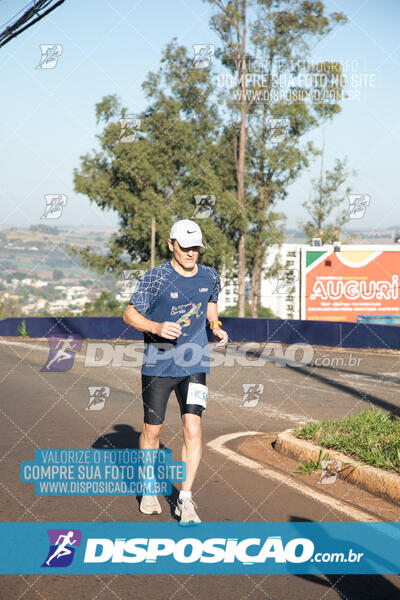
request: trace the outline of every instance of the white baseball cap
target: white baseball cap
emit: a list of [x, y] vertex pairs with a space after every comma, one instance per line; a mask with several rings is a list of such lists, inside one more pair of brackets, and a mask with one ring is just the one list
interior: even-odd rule
[[202, 233], [200, 228], [198, 224], [193, 221], [187, 219], [183, 219], [176, 222], [172, 227], [170, 233], [170, 239], [176, 239], [180, 245], [184, 248], [195, 246], [205, 247], [202, 241]]

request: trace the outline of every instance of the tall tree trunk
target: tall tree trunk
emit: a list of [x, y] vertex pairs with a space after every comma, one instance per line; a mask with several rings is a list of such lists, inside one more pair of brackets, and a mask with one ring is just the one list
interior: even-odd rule
[[[258, 191], [257, 212], [255, 236], [255, 249], [252, 273], [251, 302], [251, 315], [254, 319], [258, 317], [258, 310], [260, 285], [264, 256], [263, 244], [265, 221], [265, 212], [271, 200], [271, 196], [269, 192], [266, 188], [267, 181], [265, 172], [266, 146], [268, 139], [268, 134], [267, 119], [269, 112], [269, 105], [265, 102], [263, 103], [262, 126], [260, 141], [261, 147], [260, 151], [259, 170], [258, 176], [259, 182]], [[274, 52], [270, 50], [268, 64], [269, 64], [266, 89], [270, 95], [272, 87], [272, 72], [274, 57]]]
[[259, 291], [261, 276], [261, 266], [262, 254], [261, 243], [257, 243], [255, 253], [253, 267], [252, 277], [251, 300], [251, 317], [256, 318], [258, 317]]
[[[257, 207], [259, 218], [255, 233], [255, 247], [253, 263], [252, 276], [251, 299], [251, 317], [256, 318], [258, 317], [259, 293], [264, 255], [263, 246], [263, 242], [265, 219], [265, 212], [267, 207], [269, 195], [261, 184], [259, 191], [258, 205]], [[264, 178], [264, 168], [262, 168], [263, 180]]]
[[323, 244], [323, 239], [324, 233], [322, 229], [323, 216], [323, 199], [322, 195], [323, 177], [324, 160], [325, 144], [325, 129], [324, 124], [322, 130], [323, 138], [321, 154], [320, 180], [319, 187], [319, 204], [318, 227], [318, 232]]
[[156, 220], [154, 216], [153, 215], [151, 222], [151, 261], [150, 259], [151, 265], [150, 263], [151, 268], [155, 268], [155, 256], [156, 242], [155, 244], [156, 236], [155, 238], [156, 230]]
[[246, 55], [246, 9], [247, 1], [243, 0], [242, 7], [242, 31], [240, 31], [238, 25], [238, 38], [241, 39], [240, 54], [237, 58], [237, 64], [241, 67], [239, 71], [241, 91], [241, 116], [239, 146], [239, 154], [237, 164], [237, 198], [241, 214], [241, 222], [239, 235], [238, 256], [238, 317], [245, 317], [245, 287], [246, 267], [245, 244], [245, 226], [246, 220], [244, 195], [245, 197], [245, 164], [246, 142], [247, 133], [246, 128], [246, 119], [247, 113], [246, 100], [246, 85], [247, 67], [245, 53]]
[[[263, 112], [263, 118], [261, 136], [261, 141], [262, 147], [260, 152], [259, 169], [259, 184], [257, 208], [257, 223], [255, 235], [255, 251], [252, 274], [251, 303], [251, 316], [254, 318], [258, 317], [258, 313], [259, 293], [263, 258], [264, 260], [263, 244], [263, 240], [265, 220], [265, 213], [269, 197], [265, 189], [266, 182], [265, 173], [265, 146], [267, 142], [267, 137], [268, 133], [267, 124], [268, 107], [264, 103]], [[270, 65], [269, 82], [271, 79], [271, 58]]]

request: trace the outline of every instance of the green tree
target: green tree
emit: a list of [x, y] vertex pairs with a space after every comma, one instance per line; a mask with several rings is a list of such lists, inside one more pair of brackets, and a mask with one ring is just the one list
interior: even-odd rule
[[59, 235], [60, 231], [56, 226], [51, 226], [44, 224], [40, 224], [36, 225], [32, 225], [30, 226], [30, 230], [35, 232], [36, 231], [45, 234]]
[[104, 292], [93, 302], [85, 303], [81, 316], [116, 316], [120, 317], [125, 307], [119, 302], [108, 292]]
[[[120, 140], [121, 129], [119, 119], [128, 116], [128, 109], [121, 106], [117, 96], [106, 96], [96, 107], [97, 122], [105, 123], [104, 131], [98, 137], [102, 150], [81, 157], [81, 168], [74, 171], [75, 190], [86, 195], [101, 208], [116, 210], [120, 220], [119, 232], [111, 238], [106, 255], [97, 255], [89, 246], [81, 250], [68, 248], [69, 253], [78, 254], [83, 264], [99, 272], [110, 271], [119, 276], [133, 265], [146, 268], [150, 266], [151, 244], [151, 220], [156, 216], [156, 262], [170, 257], [167, 242], [172, 223], [179, 218], [196, 218], [195, 195], [214, 195], [217, 200], [212, 213], [201, 221], [206, 247], [200, 260], [204, 263], [218, 267], [231, 262], [234, 254], [233, 242], [227, 232], [235, 215], [232, 209], [232, 186], [230, 169], [226, 159], [226, 148], [221, 141], [217, 108], [212, 101], [213, 86], [206, 73], [193, 68], [185, 48], [178, 46], [174, 40], [165, 48], [158, 73], [149, 73], [143, 87], [150, 106], [138, 115], [141, 125], [134, 142], [126, 143]], [[123, 257], [124, 253], [128, 255], [128, 261]]]
[[53, 280], [59, 281], [60, 280], [64, 278], [64, 274], [62, 270], [58, 269], [54, 269], [56, 270], [53, 270]]
[[[210, 24], [220, 37], [223, 46], [216, 54], [237, 83], [222, 98], [224, 107], [231, 113], [231, 146], [234, 152], [237, 183], [237, 203], [241, 218], [238, 239], [238, 258], [239, 316], [244, 316], [246, 263], [252, 265], [252, 316], [257, 316], [258, 294], [265, 252], [268, 246], [282, 239], [282, 227], [273, 207], [277, 200], [286, 198], [287, 188], [309, 164], [309, 160], [316, 152], [311, 144], [300, 147], [300, 139], [321, 121], [330, 118], [340, 110], [337, 100], [341, 98], [340, 66], [336, 63], [323, 63], [313, 66], [305, 61], [310, 54], [310, 46], [328, 34], [335, 25], [346, 22], [343, 13], [333, 13], [327, 16], [322, 2], [291, 0], [207, 0], [217, 9]], [[289, 131], [282, 144], [271, 144], [268, 122], [271, 118], [278, 119], [287, 118], [290, 122]], [[251, 64], [261, 57], [264, 67], [262, 76], [254, 77]], [[288, 82], [286, 95], [274, 95], [282, 89], [281, 76], [298, 78]], [[311, 77], [311, 85], [302, 85], [298, 82], [301, 71]]]
[[[158, 73], [149, 73], [143, 86], [149, 105], [138, 117], [142, 121], [134, 142], [126, 144], [121, 138], [120, 119], [128, 117], [128, 109], [122, 106], [116, 96], [108, 96], [96, 105], [97, 122], [105, 126], [98, 138], [101, 150], [81, 156], [81, 168], [74, 171], [75, 191], [85, 194], [104, 210], [116, 210], [120, 219], [120, 230], [111, 239], [104, 255], [98, 255], [88, 246], [82, 250], [68, 248], [69, 253], [78, 254], [83, 264], [103, 274], [109, 271], [121, 278], [121, 271], [134, 267], [150, 267], [152, 253], [152, 225], [156, 219], [155, 252], [157, 263], [169, 256], [166, 242], [171, 224], [179, 218], [196, 218], [195, 196], [212, 195], [217, 199], [208, 217], [201, 220], [206, 246], [200, 261], [223, 270], [225, 275], [238, 271], [239, 303], [238, 315], [245, 315], [245, 275], [252, 274], [252, 316], [258, 315], [259, 291], [265, 255], [269, 247], [282, 242], [284, 217], [276, 211], [276, 202], [286, 197], [288, 187], [308, 165], [317, 152], [311, 143], [301, 145], [302, 138], [323, 121], [333, 117], [340, 109], [338, 102], [341, 96], [340, 67], [337, 63], [310, 64], [306, 62], [311, 45], [329, 33], [334, 25], [346, 22], [342, 13], [326, 15], [323, 3], [295, 0], [208, 0], [217, 9], [210, 23], [221, 39], [222, 46], [216, 53], [222, 65], [237, 81], [233, 89], [217, 91], [211, 70], [195, 68], [185, 49], [172, 40], [163, 53]], [[286, 137], [278, 143], [271, 142], [270, 118], [287, 118], [290, 123]], [[311, 77], [311, 85], [301, 84], [297, 79], [289, 83], [286, 95], [276, 97], [271, 93], [282, 90], [277, 76], [298, 77], [302, 73]], [[255, 78], [248, 60], [261, 55], [266, 65], [263, 80]]]
[[19, 300], [15, 300], [10, 298], [0, 298], [0, 319], [3, 319], [11, 317], [20, 317], [22, 313], [22, 306]]
[[323, 243], [329, 244], [339, 240], [344, 226], [348, 221], [345, 210], [340, 211], [339, 215], [334, 216], [332, 213], [345, 202], [350, 191], [350, 187], [344, 187], [347, 179], [352, 175], [356, 175], [355, 171], [348, 170], [346, 166], [347, 160], [342, 160], [336, 159], [332, 171], [326, 170], [325, 174], [321, 173], [321, 178], [312, 180], [312, 187], [313, 191], [308, 201], [303, 202], [302, 206], [305, 208], [309, 216], [309, 220], [301, 223], [301, 225], [307, 237], [308, 243], [315, 237], [320, 237]]

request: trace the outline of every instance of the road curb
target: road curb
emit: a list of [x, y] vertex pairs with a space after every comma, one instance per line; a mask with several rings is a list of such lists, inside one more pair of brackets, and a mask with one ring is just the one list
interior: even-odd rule
[[[329, 449], [324, 449], [324, 453], [329, 454], [331, 459], [342, 461], [342, 470], [338, 475], [340, 478], [376, 495], [383, 497], [397, 503], [400, 503], [400, 476], [381, 469], [363, 464], [342, 453]], [[274, 449], [282, 454], [303, 462], [310, 460], [318, 460], [321, 447], [311, 442], [297, 438], [293, 434], [293, 429], [289, 429], [278, 434], [274, 447]]]

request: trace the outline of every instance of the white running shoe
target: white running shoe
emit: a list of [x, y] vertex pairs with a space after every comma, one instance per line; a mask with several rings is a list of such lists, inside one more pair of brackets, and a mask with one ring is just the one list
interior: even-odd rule
[[153, 495], [144, 495], [141, 500], [139, 508], [142, 513], [147, 514], [160, 514], [162, 511], [161, 506], [158, 501], [157, 496]]
[[184, 498], [183, 500], [178, 498], [176, 507], [175, 511], [175, 515], [180, 517], [180, 523], [200, 523], [201, 521], [194, 508], [199, 508], [194, 501], [190, 498]]

